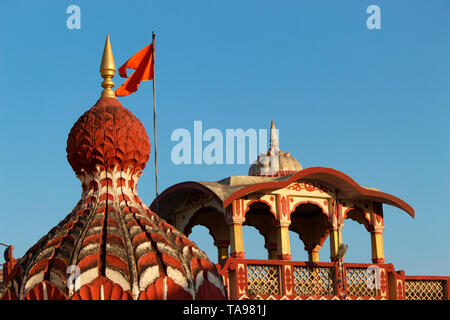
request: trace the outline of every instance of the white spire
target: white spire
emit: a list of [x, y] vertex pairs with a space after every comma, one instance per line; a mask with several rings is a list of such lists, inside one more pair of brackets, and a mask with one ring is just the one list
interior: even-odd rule
[[269, 164], [270, 164], [269, 168], [265, 168], [268, 169], [270, 176], [274, 173], [279, 171], [280, 160], [279, 157], [280, 152], [278, 138], [277, 130], [276, 129], [273, 120], [272, 121], [271, 125], [270, 142], [270, 149], [268, 154], [270, 157]]
[[272, 121], [271, 125], [270, 140], [270, 148], [272, 152], [277, 151], [279, 151], [279, 144], [277, 130], [275, 127], [273, 120]]

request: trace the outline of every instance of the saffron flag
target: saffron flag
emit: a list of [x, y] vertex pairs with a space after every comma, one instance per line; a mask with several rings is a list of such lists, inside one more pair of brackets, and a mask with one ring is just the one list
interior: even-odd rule
[[[151, 44], [142, 49], [135, 54], [119, 68], [119, 75], [124, 78], [127, 78], [125, 82], [119, 87], [115, 91], [115, 96], [125, 96], [130, 94], [136, 92], [139, 86], [141, 81], [151, 80], [154, 76], [154, 71], [153, 42]], [[127, 68], [135, 70], [128, 78], [127, 74]]]

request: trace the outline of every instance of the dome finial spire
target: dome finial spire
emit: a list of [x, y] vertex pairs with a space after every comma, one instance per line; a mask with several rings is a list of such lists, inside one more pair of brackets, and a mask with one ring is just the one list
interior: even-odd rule
[[274, 123], [273, 119], [271, 123], [270, 141], [270, 148], [273, 149], [277, 149], [279, 148], [278, 137], [277, 131], [274, 124]]
[[104, 89], [101, 95], [103, 97], [115, 97], [115, 92], [111, 89], [114, 87], [114, 83], [112, 79], [114, 76], [116, 69], [110, 42], [109, 35], [107, 35], [101, 63], [100, 67], [100, 71], [101, 75], [104, 79], [101, 85]]

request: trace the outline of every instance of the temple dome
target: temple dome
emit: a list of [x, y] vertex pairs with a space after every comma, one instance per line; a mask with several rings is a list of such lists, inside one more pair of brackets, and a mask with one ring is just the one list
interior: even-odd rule
[[253, 163], [250, 167], [248, 175], [251, 176], [279, 176], [288, 175], [302, 170], [302, 167], [298, 161], [288, 153], [284, 153], [280, 150], [278, 157], [278, 170], [271, 170], [271, 168], [274, 168], [277, 160], [274, 161], [270, 154], [263, 154], [258, 157], [258, 160]]
[[[215, 266], [201, 250], [183, 234], [146, 206], [137, 195], [137, 182], [149, 158], [150, 150], [149, 139], [141, 122], [110, 93], [101, 97], [93, 107], [78, 119], [69, 133], [67, 144], [67, 159], [82, 183], [81, 199], [72, 211], [57, 225], [28, 250], [23, 258], [16, 260], [11, 257], [8, 261], [10, 266], [5, 271], [4, 290], [0, 295], [0, 299], [22, 299], [26, 300], [45, 299], [71, 299], [75, 300], [110, 299], [142, 300], [157, 299], [226, 299], [222, 279]], [[109, 88], [115, 85], [110, 81], [105, 84]], [[107, 38], [106, 52], [110, 43]]]
[[122, 106], [116, 98], [102, 97], [93, 107], [82, 115], [74, 125], [69, 134], [67, 144], [67, 159], [77, 175], [82, 175], [82, 173], [93, 173], [98, 167], [102, 169], [126, 171], [130, 168], [135, 172], [144, 169], [149, 158], [150, 152], [150, 146], [149, 139], [143, 126], [139, 120], [128, 110]]
[[255, 162], [250, 166], [248, 176], [282, 176], [291, 174], [302, 170], [302, 166], [300, 164], [295, 158], [291, 156], [290, 152], [286, 153], [279, 149], [278, 140], [278, 135], [274, 124], [272, 120], [271, 128], [270, 141], [270, 148], [266, 154], [260, 154]]

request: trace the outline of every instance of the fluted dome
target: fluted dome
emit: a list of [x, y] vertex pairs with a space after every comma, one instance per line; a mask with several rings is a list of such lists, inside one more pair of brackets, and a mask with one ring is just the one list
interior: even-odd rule
[[143, 126], [140, 121], [115, 98], [102, 97], [93, 107], [82, 115], [74, 125], [69, 134], [67, 144], [67, 159], [78, 176], [84, 172], [91, 173], [97, 170], [97, 167], [101, 169], [127, 171], [130, 167], [135, 172], [144, 169], [149, 158], [150, 150], [150, 146], [149, 139]]
[[295, 158], [291, 156], [290, 152], [286, 153], [279, 149], [278, 140], [278, 135], [275, 128], [273, 121], [271, 125], [270, 144], [270, 148], [266, 154], [260, 154], [255, 162], [250, 166], [248, 176], [282, 176], [291, 174], [298, 171], [302, 171], [302, 167], [300, 164]]
[[67, 142], [67, 159], [82, 183], [81, 199], [71, 213], [43, 237], [19, 261], [8, 257], [4, 289], [0, 295], [1, 299], [79, 299], [83, 300], [106, 299], [225, 299], [225, 294], [222, 279], [206, 254], [184, 235], [147, 207], [137, 195], [137, 182], [149, 158], [150, 144], [145, 130], [140, 121], [115, 98], [110, 96], [101, 97], [94, 106], [80, 117], [71, 130]]
[[[76, 122], [69, 135], [67, 149], [69, 161], [83, 185], [82, 199], [70, 214], [29, 250], [16, 267], [21, 269], [20, 276], [14, 277], [18, 287], [10, 286], [9, 296], [15, 296], [21, 299], [116, 299], [216, 299], [225, 298], [223, 285], [215, 267], [201, 250], [183, 234], [153, 212], [139, 199], [136, 189], [137, 181], [149, 157], [149, 143], [145, 130], [140, 122], [114, 98], [102, 98]], [[78, 282], [69, 283], [67, 273], [71, 266], [79, 272]]]

